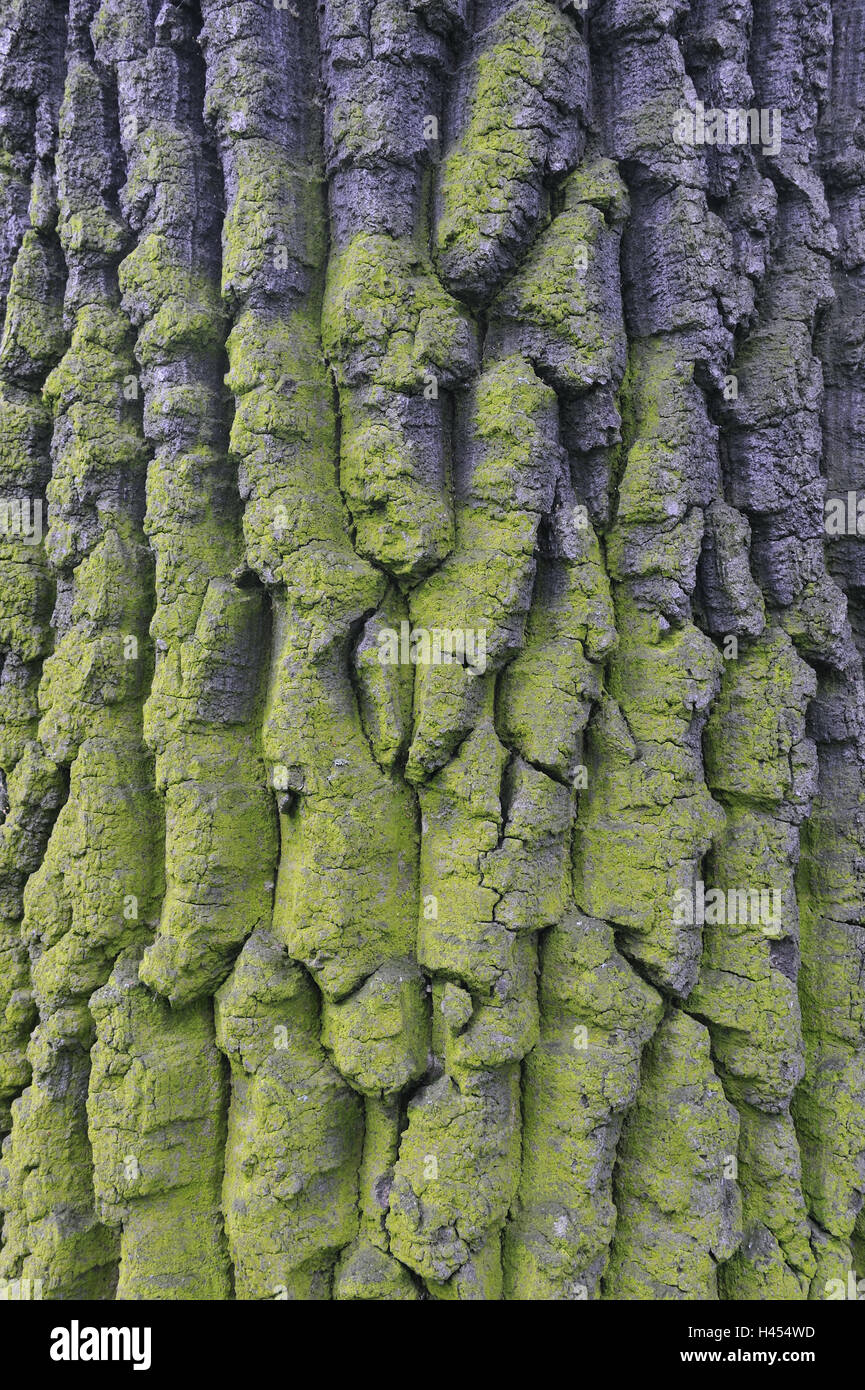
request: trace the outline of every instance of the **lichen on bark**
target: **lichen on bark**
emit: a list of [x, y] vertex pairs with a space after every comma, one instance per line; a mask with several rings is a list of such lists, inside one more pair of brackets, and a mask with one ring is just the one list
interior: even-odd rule
[[[864, 371], [865, 39], [856, 0], [298, 0], [0, 0], [0, 1291], [35, 1280], [48, 1300], [824, 1300], [836, 1279], [865, 1278], [865, 520]], [[826, 498], [852, 510], [852, 525], [828, 527]], [[725, 138], [711, 123], [740, 113], [743, 139]]]

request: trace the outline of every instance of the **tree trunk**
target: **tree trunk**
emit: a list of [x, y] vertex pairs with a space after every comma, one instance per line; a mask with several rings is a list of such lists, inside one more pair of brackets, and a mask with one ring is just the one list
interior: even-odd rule
[[1, 0], [0, 747], [4, 795], [0, 848], [0, 1283], [55, 1299], [824, 1299], [865, 1271], [865, 240], [865, 20], [854, 0], [267, 0]]

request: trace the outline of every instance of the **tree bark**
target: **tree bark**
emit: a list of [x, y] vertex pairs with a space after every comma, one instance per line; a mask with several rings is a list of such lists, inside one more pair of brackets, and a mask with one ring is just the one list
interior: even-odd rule
[[865, 23], [860, 0], [120, 0], [3, 0], [0, 4], [0, 754], [3, 800], [0, 834], [0, 1282], [57, 1299], [823, 1299], [865, 1269]]

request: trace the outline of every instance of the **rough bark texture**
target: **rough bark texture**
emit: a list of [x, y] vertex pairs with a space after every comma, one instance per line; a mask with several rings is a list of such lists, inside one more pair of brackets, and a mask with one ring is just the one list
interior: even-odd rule
[[[865, 11], [856, 0], [223, 0], [3, 0], [0, 4], [0, 495], [7, 523], [0, 538], [0, 1104], [3, 1297], [143, 1299], [821, 1299], [865, 1270], [865, 529], [827, 530], [825, 500], [865, 491]], [[673, 133], [696, 107], [771, 112], [778, 137], [690, 144]]]

